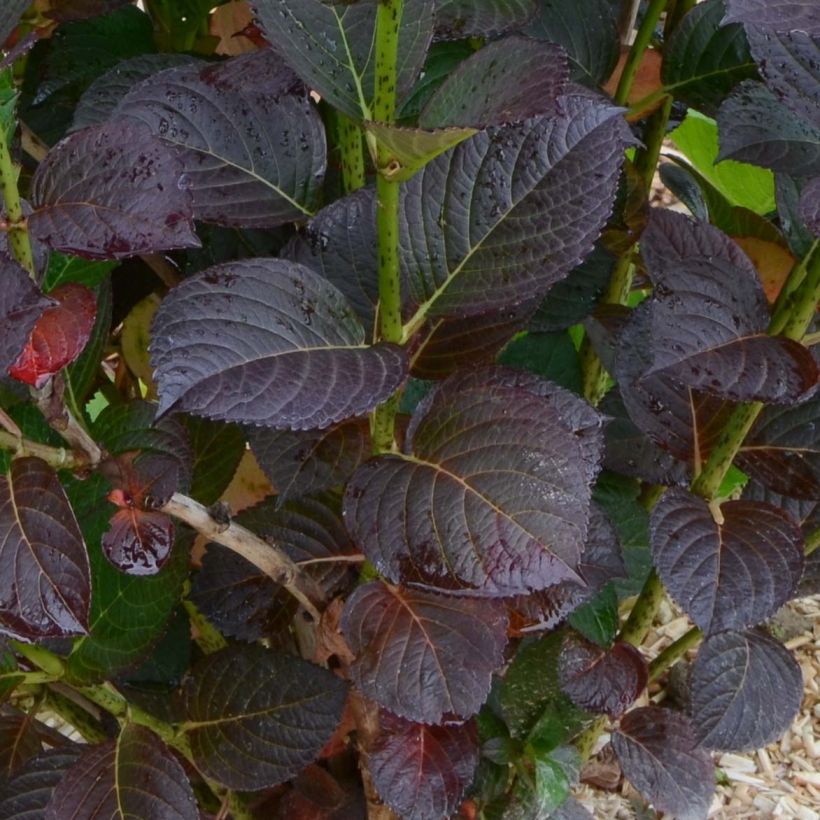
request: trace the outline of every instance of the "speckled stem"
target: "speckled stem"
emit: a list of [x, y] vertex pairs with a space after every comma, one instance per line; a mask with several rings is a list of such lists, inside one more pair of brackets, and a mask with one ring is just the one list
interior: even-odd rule
[[0, 184], [3, 194], [9, 226], [9, 244], [15, 257], [26, 270], [33, 276], [34, 272], [34, 265], [31, 245], [27, 227], [25, 221], [18, 189], [18, 173], [11, 157], [5, 130], [0, 127]]

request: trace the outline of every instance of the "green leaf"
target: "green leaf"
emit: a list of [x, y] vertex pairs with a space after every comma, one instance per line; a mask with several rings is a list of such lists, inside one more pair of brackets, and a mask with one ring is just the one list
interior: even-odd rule
[[589, 640], [603, 647], [611, 645], [617, 633], [619, 625], [618, 606], [618, 597], [612, 584], [607, 584], [594, 598], [574, 611], [569, 617], [569, 624]]
[[670, 138], [678, 149], [683, 153], [694, 167], [734, 205], [745, 207], [761, 215], [769, 213], [775, 209], [774, 178], [770, 171], [744, 163], [728, 160], [715, 164], [718, 154], [718, 129], [714, 120], [690, 109], [684, 122], [670, 134]]
[[89, 634], [76, 641], [65, 666], [68, 679], [77, 683], [91, 683], [109, 678], [139, 663], [162, 637], [172, 614], [180, 599], [183, 582], [187, 574], [191, 534], [178, 528], [177, 544], [169, 561], [156, 576], [134, 576], [121, 573], [103, 555], [101, 539], [108, 526], [114, 507], [106, 501], [108, 486], [98, 474], [84, 481], [66, 477], [64, 484], [88, 545], [92, 580], [92, 595]]
[[9, 696], [23, 679], [16, 660], [13, 654], [3, 649], [0, 649], [0, 703], [5, 702]]
[[568, 797], [572, 784], [577, 781], [580, 772], [581, 762], [578, 752], [572, 747], [564, 747], [555, 750], [552, 754], [543, 757], [539, 756], [535, 761], [535, 796], [534, 807], [537, 812], [537, 816], [547, 816], [561, 805]]
[[476, 133], [476, 129], [467, 127], [458, 127], [427, 130], [394, 126], [375, 122], [367, 122], [364, 127], [367, 132], [373, 134], [387, 153], [387, 163], [382, 169], [382, 175], [393, 181], [406, 181], [435, 157]]
[[120, 263], [112, 260], [94, 261], [66, 255], [58, 252], [52, 252], [50, 256], [42, 287], [46, 293], [63, 284], [74, 282], [83, 284], [90, 288], [94, 288], [101, 283], [112, 270]]
[[568, 739], [579, 726], [581, 713], [562, 693], [559, 687], [557, 665], [563, 638], [563, 630], [559, 630], [522, 644], [506, 675], [500, 691], [500, 701], [502, 713], [513, 737], [523, 738], [529, 736], [530, 741], [535, 740], [540, 748], [553, 748]]
[[245, 435], [239, 427], [194, 417], [186, 417], [185, 422], [193, 452], [193, 465], [190, 495], [202, 504], [209, 505], [217, 501], [229, 484], [245, 451]]
[[757, 76], [756, 65], [751, 55], [743, 26], [739, 24], [721, 25], [725, 12], [724, 0], [708, 0], [695, 6], [682, 20], [665, 47], [662, 71], [662, 80], [667, 90], [674, 92], [675, 97], [706, 113], [714, 113], [724, 98], [737, 83]]
[[582, 390], [581, 366], [577, 351], [569, 335], [565, 332], [546, 333], [524, 332], [513, 339], [501, 352], [497, 358], [498, 363], [529, 371], [545, 378], [561, 386], [580, 394]]

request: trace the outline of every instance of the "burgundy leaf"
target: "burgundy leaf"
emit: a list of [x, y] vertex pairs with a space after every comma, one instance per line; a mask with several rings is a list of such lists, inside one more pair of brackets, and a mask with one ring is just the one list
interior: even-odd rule
[[123, 6], [128, 4], [129, 0], [51, 0], [47, 14], [51, 18], [61, 22], [84, 19], [107, 14]]
[[86, 634], [91, 591], [89, 563], [85, 543], [71, 507], [54, 471], [40, 459], [29, 457], [13, 460], [9, 476], [0, 476], [0, 628], [24, 640]]
[[382, 711], [381, 716], [381, 733], [369, 751], [369, 767], [374, 785], [383, 801], [406, 820], [436, 820], [453, 815], [459, 807], [463, 794], [472, 781], [479, 757], [478, 736], [474, 722], [430, 726], [410, 722]]
[[407, 432], [404, 452], [376, 457], [358, 469], [346, 488], [345, 517], [355, 543], [390, 581], [416, 581], [442, 588], [470, 589], [482, 595], [513, 595], [547, 587], [564, 580], [580, 580], [577, 569], [587, 530], [591, 484], [597, 475], [602, 443], [601, 417], [578, 397], [532, 375], [510, 369], [492, 368], [465, 374], [458, 373], [443, 383], [417, 407]]
[[795, 30], [805, 31], [812, 36], [820, 36], [820, 10], [814, 0], [727, 0], [727, 12], [723, 23], [736, 22], [766, 27], [778, 32], [787, 32]]
[[39, 165], [32, 184], [32, 195], [35, 212], [28, 218], [32, 235], [53, 249], [88, 258], [118, 259], [142, 253], [200, 246], [193, 229], [191, 196], [184, 183], [181, 164], [172, 151], [138, 125], [121, 122], [112, 122], [78, 131], [56, 145]]
[[[275, 49], [310, 88], [314, 89], [332, 106], [355, 120], [370, 118], [375, 77], [374, 41], [376, 16], [368, 3], [353, 3], [337, 6], [317, 0], [254, 0], [251, 4], [263, 33]], [[433, 0], [406, 0], [398, 31], [397, 93], [400, 98], [412, 88], [422, 67], [433, 32], [435, 11]]]
[[33, 715], [15, 711], [8, 714], [0, 715], [0, 782], [12, 776], [22, 768], [27, 761], [42, 751], [42, 740], [35, 726], [36, 721]]
[[803, 571], [803, 536], [795, 521], [779, 508], [758, 502], [730, 501], [720, 506], [721, 523], [717, 523], [706, 501], [682, 489], [670, 489], [653, 510], [651, 518], [651, 545], [653, 561], [660, 577], [670, 594], [697, 625], [708, 634], [730, 629], [740, 629], [760, 623], [768, 618], [792, 596]]
[[176, 148], [193, 194], [194, 215], [201, 220], [229, 226], [270, 227], [311, 215], [317, 200], [326, 165], [325, 138], [321, 120], [299, 80], [269, 48], [217, 63], [186, 65], [171, 68], [151, 76], [128, 92], [116, 107], [112, 117], [142, 124], [156, 137]]
[[183, 685], [181, 700], [187, 719], [182, 728], [190, 744], [196, 767], [207, 777], [235, 790], [258, 790], [287, 781], [315, 759], [340, 722], [347, 686], [330, 672], [296, 657], [273, 652], [257, 645], [234, 645], [205, 657], [196, 664]]
[[81, 284], [69, 283], [56, 288], [49, 295], [59, 303], [45, 310], [37, 320], [26, 344], [16, 361], [9, 369], [9, 375], [39, 389], [56, 373], [79, 357], [89, 340], [96, 318], [97, 306], [93, 291]]
[[436, 5], [436, 34], [438, 38], [459, 40], [469, 37], [484, 37], [511, 29], [517, 29], [529, 21], [535, 13], [536, 7], [534, 0], [439, 0]]
[[102, 548], [109, 561], [121, 571], [133, 575], [155, 575], [162, 567], [170, 555], [173, 544], [174, 528], [173, 521], [164, 513], [144, 510], [131, 506], [126, 506], [117, 511], [111, 519], [109, 530], [102, 537]]
[[746, 751], [765, 746], [780, 738], [799, 712], [803, 691], [803, 679], [800, 667], [790, 652], [781, 643], [761, 632], [723, 632], [705, 639], [692, 669], [690, 688], [693, 727], [700, 743], [707, 748], [728, 751]]
[[714, 768], [708, 752], [697, 746], [691, 724], [685, 716], [660, 708], [652, 706], [633, 710], [622, 719], [619, 729], [612, 737], [612, 744], [625, 776], [659, 811], [671, 814], [678, 820], [705, 820], [714, 791]]
[[765, 409], [741, 447], [736, 462], [741, 469], [776, 492], [789, 496], [810, 500], [820, 498], [820, 397], [789, 408], [769, 407]]
[[646, 663], [640, 652], [632, 645], [622, 642], [615, 643], [610, 649], [604, 649], [577, 636], [568, 636], [564, 641], [559, 659], [558, 673], [561, 689], [577, 706], [590, 712], [607, 714], [611, 717], [618, 717], [631, 705], [647, 685], [648, 671]]
[[279, 502], [344, 484], [360, 464], [369, 458], [372, 452], [369, 423], [366, 419], [352, 419], [335, 424], [322, 430], [302, 431], [281, 431], [253, 428], [248, 431], [250, 446], [259, 464], [278, 492]]
[[9, 368], [20, 355], [30, 338], [32, 330], [46, 309], [54, 306], [53, 300], [43, 295], [27, 271], [15, 261], [6, 255], [0, 255], [0, 275], [4, 284], [0, 291], [0, 376], [5, 376]]
[[76, 762], [80, 752], [80, 746], [67, 746], [47, 750], [30, 759], [22, 770], [0, 785], [0, 817], [34, 820], [44, 817], [44, 812], [54, 789], [63, 779], [68, 769]]
[[363, 694], [397, 715], [426, 723], [439, 723], [447, 714], [468, 718], [479, 710], [489, 691], [492, 674], [503, 662], [507, 620], [503, 605], [495, 602], [452, 597], [425, 591], [392, 587], [379, 581], [357, 588], [347, 601], [342, 621], [343, 632], [356, 658], [350, 667], [351, 679]]
[[182, 766], [167, 747], [150, 730], [135, 724], [126, 724], [117, 740], [89, 747], [69, 770], [55, 789], [45, 811], [44, 820], [62, 820], [67, 817], [158, 818], [165, 820], [199, 820], [200, 816], [191, 786]]
[[278, 259], [252, 259], [216, 266], [186, 279], [162, 302], [154, 321], [151, 349], [162, 414], [172, 409], [216, 419], [283, 428], [299, 429], [324, 428], [341, 420], [365, 414], [391, 395], [405, 379], [407, 363], [404, 351], [390, 344], [365, 345], [364, 332], [341, 294], [325, 280], [301, 265]]
[[808, 230], [815, 236], [820, 237], [820, 174], [811, 180], [806, 184], [801, 192], [800, 203], [800, 217]]
[[0, 11], [0, 49], [12, 33], [18, 24], [20, 19], [30, 4], [29, 0], [5, 0]]
[[482, 128], [520, 121], [555, 110], [558, 97], [564, 92], [569, 74], [566, 52], [559, 46], [517, 35], [513, 35], [490, 43], [459, 64], [433, 94], [419, 116], [419, 126], [426, 129], [457, 126]]
[[[766, 298], [754, 267], [730, 246], [730, 240], [711, 226], [670, 211], [655, 211], [641, 239], [641, 249], [654, 286], [650, 307], [651, 366], [644, 372], [644, 378], [661, 372], [691, 387], [735, 401], [792, 402], [815, 385], [818, 379], [817, 365], [811, 354], [803, 345], [785, 338], [771, 338], [765, 334], [769, 319]], [[682, 247], [694, 251], [684, 259], [680, 254]], [[708, 256], [701, 251], [712, 250]]]
[[[589, 253], [610, 212], [623, 160], [623, 150], [632, 138], [618, 110], [588, 99], [572, 97], [562, 99], [558, 114], [522, 124], [483, 131], [429, 163], [402, 188], [401, 221], [402, 268], [413, 299], [426, 308], [428, 316], [468, 316], [509, 307], [530, 299], [540, 299], [551, 285], [562, 279]], [[597, 184], [592, 187], [577, 182], [594, 172]]]

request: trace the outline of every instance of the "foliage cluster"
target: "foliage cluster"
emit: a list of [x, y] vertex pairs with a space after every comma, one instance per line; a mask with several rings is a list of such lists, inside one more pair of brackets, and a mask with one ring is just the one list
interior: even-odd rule
[[[820, 413], [817, 308], [820, 295], [820, 5], [782, 0], [355, 0], [341, 5], [321, 0], [6, 0], [0, 9], [0, 179], [4, 203], [0, 250], [0, 817], [311, 818], [586, 818], [571, 792], [604, 729], [624, 775], [665, 816], [705, 818], [714, 792], [713, 750], [750, 750], [780, 737], [798, 711], [803, 684], [795, 658], [764, 626], [786, 601], [820, 590]], [[640, 647], [666, 595], [691, 619], [692, 629], [654, 658]], [[693, 658], [683, 701], [665, 691], [666, 672], [689, 652]], [[656, 172], [688, 211], [649, 206]], [[55, 715], [75, 731], [72, 740], [44, 720]]]

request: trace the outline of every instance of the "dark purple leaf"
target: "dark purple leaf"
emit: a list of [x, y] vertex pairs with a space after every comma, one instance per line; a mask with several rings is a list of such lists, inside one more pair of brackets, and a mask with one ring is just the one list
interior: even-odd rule
[[26, 767], [0, 785], [0, 817], [11, 818], [18, 820], [41, 820], [54, 789], [64, 777], [66, 772], [76, 761], [80, 753], [80, 747], [67, 746], [46, 750], [27, 762]]
[[189, 598], [202, 613], [224, 636], [245, 641], [253, 641], [272, 636], [290, 623], [296, 608], [296, 600], [288, 593], [284, 592], [272, 579], [242, 557], [218, 544], [210, 543], [207, 548], [201, 568], [194, 578]]
[[36, 323], [45, 310], [56, 305], [53, 300], [43, 295], [27, 271], [10, 257], [3, 254], [0, 258], [0, 275], [4, 284], [0, 291], [0, 376], [5, 376], [9, 368], [17, 359], [23, 350]]
[[93, 81], [83, 94], [74, 112], [72, 131], [89, 126], [100, 124], [108, 120], [119, 102], [133, 88], [139, 83], [163, 70], [197, 62], [193, 57], [184, 54], [163, 53], [139, 55], [122, 61]]
[[433, 94], [419, 116], [419, 126], [428, 129], [457, 126], [482, 128], [520, 121], [556, 110], [557, 99], [564, 91], [568, 77], [567, 56], [560, 46], [515, 35], [492, 42], [461, 63]]
[[79, 357], [88, 342], [94, 328], [97, 311], [97, 304], [93, 290], [74, 282], [59, 286], [50, 293], [50, 297], [56, 300], [57, 304], [46, 309], [36, 321], [29, 338], [19, 357], [9, 369], [9, 376], [40, 389], [56, 373]]
[[0, 7], [0, 48], [12, 33], [18, 24], [20, 19], [30, 4], [30, 0], [5, 0], [1, 9]]
[[[766, 298], [754, 267], [732, 245], [731, 240], [711, 226], [670, 211], [655, 211], [641, 239], [641, 250], [655, 289], [648, 310], [652, 345], [651, 364], [643, 374], [644, 378], [662, 373], [691, 387], [731, 400], [744, 401], [792, 402], [813, 387], [818, 379], [817, 363], [804, 345], [784, 338], [775, 338], [765, 335], [769, 319]], [[684, 249], [690, 251], [686, 257], [681, 256]]]
[[651, 305], [645, 302], [633, 311], [630, 320], [618, 338], [613, 374], [617, 380], [624, 407], [635, 426], [664, 449], [668, 450], [678, 459], [691, 463], [704, 462], [712, 446], [721, 434], [725, 424], [733, 409], [732, 405], [717, 398], [688, 388], [664, 373], [644, 375], [651, 366], [654, 349], [650, 338], [651, 320]]
[[701, 646], [692, 669], [690, 689], [693, 728], [701, 744], [707, 748], [725, 751], [746, 751], [765, 746], [780, 738], [799, 712], [803, 691], [802, 671], [791, 653], [781, 643], [761, 632], [723, 632], [707, 638]]
[[769, 168], [775, 171], [797, 176], [814, 176], [820, 174], [820, 130], [796, 117], [780, 103], [776, 96], [762, 84], [746, 80], [723, 102], [717, 115], [720, 144], [718, 160], [733, 159]]
[[279, 502], [344, 484], [349, 477], [372, 453], [368, 420], [354, 419], [333, 425], [322, 430], [300, 431], [280, 431], [252, 428], [249, 432], [250, 444], [257, 461], [277, 490]]
[[298, 235], [283, 249], [282, 256], [316, 270], [342, 292], [366, 328], [373, 327], [378, 294], [376, 211], [376, 197], [374, 188], [364, 188], [332, 203], [321, 210], [305, 227], [303, 236]]
[[301, 83], [273, 52], [266, 49], [215, 64], [184, 66], [168, 69], [147, 79], [130, 91], [118, 104], [112, 116], [144, 124], [154, 136], [176, 147], [192, 191], [195, 218], [223, 225], [250, 228], [270, 227], [312, 215], [326, 166], [326, 148], [322, 123]]
[[807, 182], [801, 193], [800, 200], [800, 217], [808, 230], [817, 237], [820, 237], [820, 175]]
[[467, 588], [483, 595], [512, 595], [544, 588], [564, 580], [579, 580], [577, 568], [586, 537], [591, 484], [597, 473], [602, 441], [600, 416], [579, 398], [532, 375], [510, 369], [494, 368], [452, 376], [417, 407], [407, 433], [404, 452], [376, 457], [358, 469], [346, 488], [345, 517], [355, 542], [385, 577], [392, 581], [417, 581], [442, 588]]
[[436, 4], [436, 38], [460, 40], [471, 37], [484, 37], [521, 27], [534, 15], [537, 3], [533, 0], [440, 0]]
[[42, 739], [37, 730], [34, 716], [14, 710], [8, 714], [0, 715], [0, 782], [4, 779], [11, 777], [30, 759], [42, 751]]
[[407, 366], [405, 352], [392, 344], [365, 345], [365, 333], [340, 293], [328, 282], [301, 265], [277, 259], [256, 259], [218, 265], [187, 279], [166, 297], [154, 318], [151, 353], [160, 397], [160, 412], [185, 411], [214, 419], [290, 429], [321, 428], [368, 412], [392, 394], [404, 380]]
[[90, 598], [89, 564], [84, 541], [73, 512], [54, 471], [40, 459], [29, 457], [13, 460], [9, 476], [0, 476], [0, 619], [0, 628], [25, 640], [84, 634], [87, 628]]
[[619, 642], [607, 650], [578, 637], [569, 636], [564, 641], [558, 663], [559, 682], [562, 690], [576, 706], [593, 713], [604, 713], [614, 718], [619, 716], [632, 704], [647, 685], [648, 671], [646, 663], [640, 652], [630, 644]]
[[[590, 250], [609, 214], [616, 189], [625, 147], [632, 138], [618, 110], [584, 98], [562, 98], [559, 114], [524, 124], [484, 131], [437, 158], [403, 186], [401, 220], [402, 268], [412, 297], [431, 316], [469, 316], [541, 298], [550, 285], [564, 278]], [[594, 172], [597, 184], [592, 187], [578, 183]]]
[[536, 302], [526, 301], [502, 310], [489, 311], [465, 318], [437, 319], [430, 321], [420, 334], [421, 338], [419, 348], [413, 352], [411, 370], [413, 376], [423, 379], [441, 380], [460, 368], [489, 364], [502, 347], [510, 340], [513, 335], [524, 327], [534, 311]]
[[200, 820], [192, 789], [184, 770], [168, 748], [150, 730], [135, 724], [126, 724], [117, 740], [89, 747], [69, 770], [55, 789], [45, 811], [44, 820], [63, 820], [67, 817], [156, 817], [165, 820]]
[[820, 398], [816, 398], [791, 408], [772, 407], [765, 408], [741, 447], [736, 460], [738, 467], [778, 493], [808, 500], [820, 498]]
[[407, 820], [436, 820], [453, 815], [459, 807], [463, 794], [472, 781], [479, 757], [478, 736], [474, 722], [430, 726], [409, 722], [382, 711], [381, 716], [381, 733], [369, 751], [368, 763], [374, 786], [384, 802]]
[[106, 15], [119, 8], [128, 4], [130, 0], [50, 0], [47, 16], [60, 22], [84, 19], [101, 15]]
[[174, 530], [173, 521], [164, 513], [127, 506], [117, 511], [111, 519], [110, 530], [103, 536], [102, 543], [103, 551], [110, 562], [121, 571], [133, 575], [156, 575], [169, 558], [173, 544]]
[[763, 79], [779, 101], [806, 123], [816, 129], [820, 129], [820, 26], [814, 38], [804, 31], [775, 32], [770, 29], [747, 24], [746, 29], [751, 50], [757, 62]]
[[605, 428], [605, 444], [604, 468], [654, 484], [670, 485], [675, 484], [687, 484], [689, 480], [689, 471], [686, 465], [663, 450], [645, 434], [637, 428], [628, 415], [617, 387], [606, 394], [600, 405], [600, 409], [610, 418]]
[[28, 219], [32, 235], [53, 249], [88, 258], [118, 259], [142, 253], [200, 246], [193, 229], [191, 196], [182, 177], [182, 166], [171, 150], [138, 125], [114, 122], [76, 132], [53, 148], [38, 167], [32, 185], [34, 212]]
[[348, 687], [330, 672], [296, 657], [276, 653], [257, 645], [235, 645], [205, 657], [196, 664], [183, 685], [181, 700], [187, 720], [180, 725], [190, 743], [195, 765], [207, 777], [235, 790], [258, 790], [289, 780], [316, 757], [339, 723]]
[[820, 10], [814, 0], [727, 0], [727, 12], [723, 23], [734, 22], [763, 26], [777, 32], [787, 32], [795, 30], [805, 31], [814, 37], [820, 35]]
[[697, 746], [692, 726], [685, 716], [657, 707], [652, 706], [633, 710], [622, 719], [619, 730], [612, 736], [612, 744], [625, 776], [659, 811], [671, 814], [678, 820], [705, 820], [714, 791], [714, 768], [708, 752]]
[[654, 509], [651, 518], [651, 545], [654, 565], [669, 594], [707, 635], [729, 629], [738, 630], [761, 623], [792, 597], [803, 570], [803, 537], [795, 521], [779, 508], [758, 502], [730, 501], [720, 505], [722, 523], [718, 523], [706, 501], [681, 489], [670, 489]]
[[[263, 32], [274, 48], [309, 87], [315, 90], [334, 107], [356, 120], [370, 119], [374, 84], [375, 62], [373, 54], [376, 16], [372, 5], [366, 2], [341, 5], [326, 3], [321, 0], [253, 0], [252, 5]], [[397, 94], [400, 99], [411, 89], [423, 65], [434, 27], [434, 4], [432, 0], [406, 0], [403, 9], [398, 37]]]
[[399, 716], [426, 723], [440, 723], [445, 716], [469, 717], [479, 710], [489, 691], [492, 673], [502, 665], [507, 636], [507, 617], [502, 603], [453, 597], [431, 592], [390, 586], [378, 581], [357, 588], [347, 601], [342, 620], [343, 633], [356, 658], [350, 666], [351, 679], [364, 695]]

